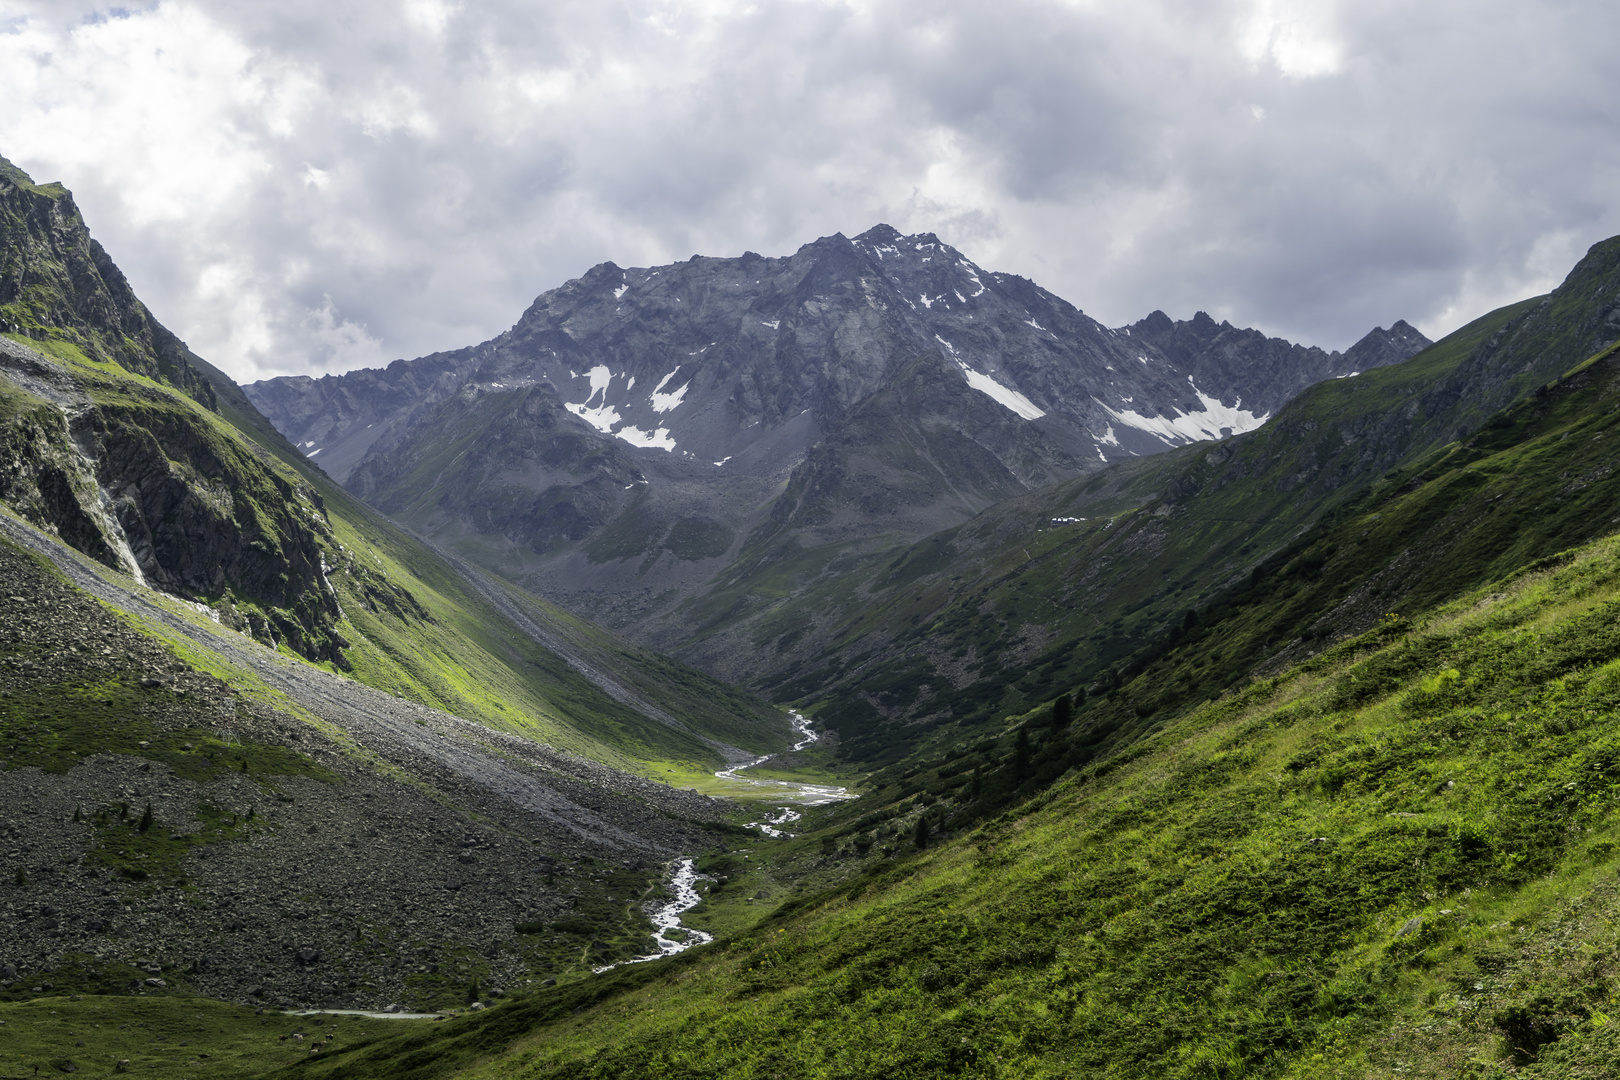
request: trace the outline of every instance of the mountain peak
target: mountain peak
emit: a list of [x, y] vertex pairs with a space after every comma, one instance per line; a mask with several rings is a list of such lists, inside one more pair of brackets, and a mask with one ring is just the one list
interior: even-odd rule
[[1163, 310], [1156, 309], [1130, 329], [1134, 333], [1140, 335], [1157, 336], [1173, 332], [1175, 324]]
[[854, 238], [854, 244], [872, 247], [889, 246], [918, 250], [932, 246], [952, 250], [949, 245], [942, 242], [935, 233], [926, 231], [913, 234], [905, 234], [885, 223], [881, 223]]
[[903, 238], [903, 234], [892, 226], [885, 223], [879, 223], [854, 238], [856, 242], [877, 244], [882, 243], [890, 243]]
[[1433, 343], [1403, 319], [1395, 322], [1387, 330], [1377, 326], [1344, 352], [1344, 358], [1360, 371], [1406, 359]]

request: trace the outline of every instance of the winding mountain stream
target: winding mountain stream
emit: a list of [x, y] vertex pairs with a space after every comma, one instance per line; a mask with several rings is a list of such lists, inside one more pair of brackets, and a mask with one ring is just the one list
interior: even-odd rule
[[[767, 791], [793, 803], [808, 806], [820, 805], [857, 797], [843, 787], [811, 784], [769, 779], [757, 779], [739, 775], [745, 770], [754, 768], [771, 760], [778, 755], [766, 755], [743, 764], [731, 766], [714, 774], [717, 778]], [[790, 752], [796, 752], [820, 740], [820, 735], [812, 730], [807, 719], [795, 710], [790, 710], [791, 723], [802, 739], [794, 744]], [[790, 817], [767, 821], [770, 826], [797, 819], [800, 815], [787, 807], [781, 807]], [[762, 825], [768, 835], [779, 835]]]
[[[660, 951], [594, 969], [598, 973], [623, 965], [646, 962], [677, 954], [693, 946], [712, 942], [713, 936], [703, 931], [681, 926], [681, 916], [703, 901], [695, 885], [698, 875], [694, 858], [677, 859], [673, 866], [668, 887], [674, 898], [648, 915], [654, 925], [654, 940]], [[714, 774], [720, 779], [761, 789], [803, 806], [814, 806], [857, 797], [843, 787], [751, 778], [739, 775], [743, 770], [756, 767], [777, 756], [766, 755], [743, 764], [731, 766]], [[767, 814], [763, 821], [748, 823], [769, 837], [785, 838], [794, 835], [777, 828], [803, 817], [790, 806], [778, 806], [776, 815]], [[791, 723], [801, 738], [791, 748], [794, 753], [819, 740], [820, 736], [810, 728], [809, 721], [796, 711], [790, 711]], [[668, 936], [679, 931], [680, 937]]]
[[[648, 915], [654, 926], [653, 938], [660, 951], [592, 969], [598, 974], [618, 966], [646, 962], [677, 954], [693, 946], [711, 942], [714, 937], [706, 932], [681, 926], [681, 916], [703, 901], [695, 886], [698, 875], [693, 857], [678, 859], [673, 867], [669, 888], [674, 897], [665, 904]], [[675, 931], [680, 931], [680, 938], [668, 936]]]

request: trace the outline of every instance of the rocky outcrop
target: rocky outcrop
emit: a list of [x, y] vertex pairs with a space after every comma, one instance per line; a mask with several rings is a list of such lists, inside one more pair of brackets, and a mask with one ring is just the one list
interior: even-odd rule
[[186, 361], [186, 346], [152, 318], [106, 252], [91, 236], [69, 192], [60, 184], [35, 185], [24, 172], [0, 157], [0, 330], [64, 345], [93, 360], [113, 362], [134, 373], [175, 387], [211, 409], [216, 405], [213, 389]]
[[323, 575], [324, 549], [334, 545], [318, 494], [290, 483], [190, 404], [154, 387], [143, 393], [125, 384], [116, 395], [99, 393], [94, 381], [16, 343], [0, 338], [0, 385], [10, 386], [11, 413], [0, 420], [0, 499], [84, 554], [162, 590], [225, 607], [262, 641], [285, 644], [308, 658], [344, 663], [338, 599]]

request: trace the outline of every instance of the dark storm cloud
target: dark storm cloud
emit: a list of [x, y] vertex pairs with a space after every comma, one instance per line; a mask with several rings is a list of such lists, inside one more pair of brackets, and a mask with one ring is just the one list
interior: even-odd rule
[[831, 231], [856, 232], [884, 219], [905, 230], [935, 230], [985, 266], [1025, 274], [1114, 325], [1160, 307], [1182, 318], [1198, 310], [1333, 348], [1403, 316], [1438, 334], [1493, 305], [1551, 286], [1588, 244], [1616, 231], [1616, 76], [1604, 54], [1620, 19], [1596, 4], [1227, 2], [1091, 3], [661, 3], [403, 2], [163, 3], [121, 14], [0, 0], [0, 153], [74, 188], [91, 224], [162, 319], [238, 376], [372, 364], [478, 340], [504, 329], [533, 297], [607, 258], [626, 266], [749, 249], [778, 254]]

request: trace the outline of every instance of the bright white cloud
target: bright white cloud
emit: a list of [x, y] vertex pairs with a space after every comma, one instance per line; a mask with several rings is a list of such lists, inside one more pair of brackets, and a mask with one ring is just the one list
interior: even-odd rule
[[40, 179], [67, 182], [95, 231], [160, 319], [238, 377], [373, 364], [483, 340], [511, 324], [533, 296], [608, 258], [627, 266], [751, 250], [782, 254], [821, 234], [860, 231], [879, 221], [938, 233], [988, 268], [1024, 273], [1114, 325], [1160, 307], [1180, 317], [1197, 310], [1334, 348], [1403, 316], [1434, 335], [1494, 304], [1552, 286], [1586, 245], [1620, 229], [1612, 193], [1620, 176], [1619, 76], [1605, 52], [1620, 15], [1598, 5], [1447, 0], [1414, 5], [1384, 0], [1148, 0], [1132, 5], [1024, 0], [998, 5], [912, 0], [532, 2], [163, 0], [138, 10], [35, 0], [0, 1], [0, 151]]
[[1335, 6], [1322, 0], [1258, 0], [1243, 22], [1241, 41], [1243, 53], [1252, 64], [1271, 63], [1284, 75], [1297, 78], [1311, 78], [1337, 73], [1341, 62], [1341, 48], [1331, 25]]

